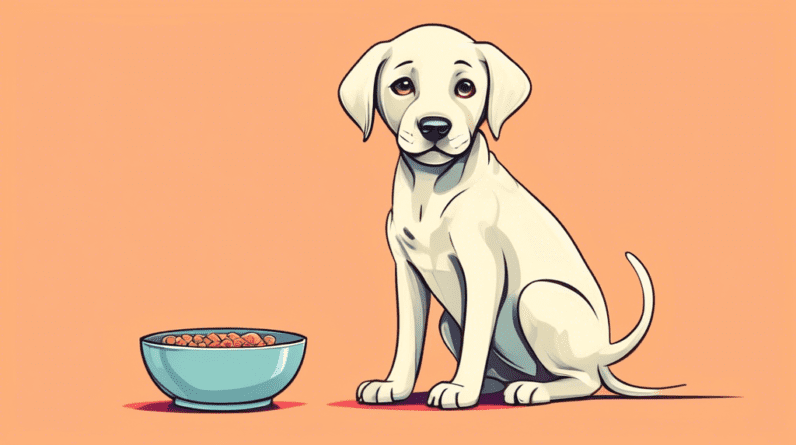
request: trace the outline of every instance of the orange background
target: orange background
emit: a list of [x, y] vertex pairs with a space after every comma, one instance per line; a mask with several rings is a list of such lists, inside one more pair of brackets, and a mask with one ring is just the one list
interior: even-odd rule
[[[220, 442], [306, 443], [311, 439], [343, 443], [522, 443], [552, 440], [567, 443], [698, 442], [785, 443], [793, 440], [795, 251], [794, 12], [781, 2], [505, 2], [129, 2], [28, 2], [0, 5], [0, 247], [2, 436], [14, 443], [112, 443]], [[505, 410], [426, 412], [353, 409], [327, 405], [352, 398], [361, 380], [386, 377], [392, 359], [396, 323], [392, 260], [383, 234], [397, 152], [393, 137], [379, 120], [367, 144], [337, 102], [337, 87], [344, 74], [369, 46], [427, 21], [444, 23], [499, 46], [528, 72], [535, 86], [529, 102], [505, 124], [500, 142], [488, 141], [501, 162], [557, 215], [575, 239], [605, 292], [615, 341], [636, 324], [642, 308], [639, 284], [622, 253], [634, 251], [650, 270], [658, 294], [650, 333], [632, 356], [611, 369], [624, 381], [649, 386], [688, 383], [670, 394], [743, 396], [731, 399], [593, 400]], [[140, 335], [168, 329], [228, 324], [296, 331], [309, 336], [307, 357], [297, 379], [276, 401], [293, 402], [290, 409], [233, 415], [200, 415], [139, 411], [124, 405], [165, 399], [144, 371], [137, 344]], [[418, 392], [451, 378], [456, 366], [435, 331], [440, 309], [435, 302]]]

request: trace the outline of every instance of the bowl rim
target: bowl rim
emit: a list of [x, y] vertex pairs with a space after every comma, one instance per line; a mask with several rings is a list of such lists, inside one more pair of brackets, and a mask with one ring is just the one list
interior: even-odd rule
[[[253, 328], [231, 327], [194, 327], [196, 328], [172, 329], [151, 333], [140, 337], [140, 343], [143, 348], [144, 345], [160, 347], [166, 349], [191, 350], [213, 350], [226, 351], [239, 350], [243, 351], [248, 350], [276, 349], [282, 347], [306, 343], [307, 337], [297, 333], [287, 331], [272, 329]], [[182, 345], [171, 345], [159, 343], [146, 338], [160, 334], [173, 333], [180, 331], [203, 330], [209, 330], [207, 329], [226, 332], [233, 331], [266, 331], [284, 334], [288, 334], [300, 337], [299, 340], [271, 345], [242, 347], [236, 348], [208, 348], [190, 347]]]

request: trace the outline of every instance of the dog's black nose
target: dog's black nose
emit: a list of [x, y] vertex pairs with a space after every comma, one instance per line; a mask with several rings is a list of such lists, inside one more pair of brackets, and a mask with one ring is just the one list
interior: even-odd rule
[[432, 142], [436, 142], [445, 136], [449, 131], [451, 127], [451, 122], [447, 119], [440, 117], [423, 117], [418, 123], [418, 128], [426, 139]]

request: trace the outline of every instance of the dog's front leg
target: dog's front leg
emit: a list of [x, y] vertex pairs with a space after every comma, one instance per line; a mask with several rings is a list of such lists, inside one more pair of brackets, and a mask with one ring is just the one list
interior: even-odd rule
[[420, 364], [428, 317], [430, 293], [418, 272], [400, 253], [393, 249], [393, 254], [396, 264], [396, 281], [398, 316], [398, 326], [397, 345], [393, 365], [386, 380], [365, 381], [357, 388], [357, 400], [362, 403], [389, 403], [406, 399], [414, 388]]
[[490, 247], [482, 238], [476, 235], [455, 237], [452, 232], [451, 239], [465, 278], [465, 287], [462, 291], [465, 301], [462, 348], [456, 374], [451, 382], [442, 382], [433, 387], [429, 394], [427, 405], [447, 409], [471, 407], [478, 403], [499, 307], [501, 301], [505, 276], [505, 264], [499, 251], [494, 246]]

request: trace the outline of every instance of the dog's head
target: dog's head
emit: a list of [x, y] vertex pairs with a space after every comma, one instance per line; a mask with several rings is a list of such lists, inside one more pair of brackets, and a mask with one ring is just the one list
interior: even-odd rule
[[491, 43], [476, 42], [466, 35], [454, 29], [437, 25], [425, 25], [410, 30], [389, 41], [379, 43], [370, 48], [351, 69], [340, 84], [339, 97], [341, 105], [363, 132], [364, 140], [368, 139], [372, 128], [374, 109], [378, 110], [383, 120], [395, 135], [400, 149], [421, 163], [429, 165], [445, 164], [470, 148], [474, 134], [486, 118], [494, 138], [498, 139], [503, 123], [527, 100], [531, 90], [530, 80], [520, 67]]

